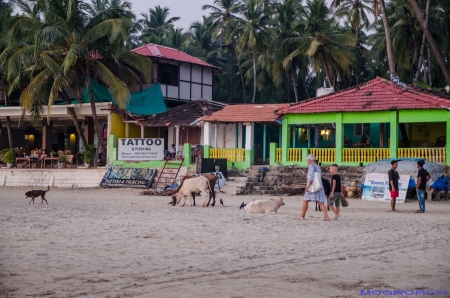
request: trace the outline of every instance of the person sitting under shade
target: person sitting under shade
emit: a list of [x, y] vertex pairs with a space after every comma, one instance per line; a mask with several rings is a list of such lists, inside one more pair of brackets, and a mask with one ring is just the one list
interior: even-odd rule
[[371, 147], [371, 142], [370, 138], [369, 138], [364, 135], [363, 134], [361, 140], [357, 143], [358, 147]]

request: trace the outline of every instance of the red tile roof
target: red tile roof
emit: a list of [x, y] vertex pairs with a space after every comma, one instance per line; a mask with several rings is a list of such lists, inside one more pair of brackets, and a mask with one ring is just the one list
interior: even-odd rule
[[134, 52], [141, 55], [149, 57], [153, 57], [162, 58], [179, 61], [188, 62], [194, 64], [206, 66], [214, 68], [220, 68], [215, 66], [204, 61], [189, 55], [176, 49], [163, 46], [155, 44], [149, 44], [142, 46], [132, 50]]
[[232, 123], [253, 122], [273, 122], [281, 117], [277, 114], [277, 110], [289, 107], [289, 104], [240, 104], [238, 105], [229, 105], [223, 108], [222, 110], [215, 112], [209, 116], [202, 118], [203, 121], [210, 122]]
[[394, 110], [413, 109], [440, 109], [450, 107], [450, 101], [445, 93], [431, 92], [427, 90], [407, 85], [403, 87], [391, 81], [378, 77], [377, 78], [359, 86], [350, 88], [346, 90], [319, 97], [293, 105], [277, 112], [280, 114], [303, 114], [333, 112], [355, 112], [378, 111]]

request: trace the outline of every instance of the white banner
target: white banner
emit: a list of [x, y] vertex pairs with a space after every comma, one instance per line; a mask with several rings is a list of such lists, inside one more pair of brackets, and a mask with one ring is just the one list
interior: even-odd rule
[[120, 138], [118, 142], [118, 160], [131, 161], [141, 161], [164, 160], [164, 138], [147, 138], [143, 139], [139, 138]]
[[[362, 196], [362, 200], [376, 201], [389, 202], [391, 201], [389, 189], [389, 183], [388, 174], [374, 173], [370, 173], [366, 175]], [[404, 203], [405, 201], [408, 185], [409, 185], [410, 177], [409, 175], [400, 175], [399, 186], [399, 196], [396, 200], [397, 203]]]

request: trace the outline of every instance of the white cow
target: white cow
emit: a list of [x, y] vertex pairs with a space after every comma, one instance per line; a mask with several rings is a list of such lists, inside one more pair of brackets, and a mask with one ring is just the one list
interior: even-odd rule
[[188, 179], [184, 180], [183, 184], [179, 189], [177, 193], [172, 195], [172, 205], [179, 204], [182, 198], [185, 198], [184, 202], [182, 205], [183, 207], [186, 203], [188, 196], [190, 200], [190, 206], [192, 206], [192, 200], [191, 193], [196, 193], [201, 192], [203, 196], [204, 200], [203, 207], [207, 206], [209, 196], [207, 192], [208, 190], [212, 192], [209, 181], [206, 177], [202, 176], [197, 176], [199, 177], [195, 177]]
[[253, 201], [245, 205], [244, 210], [247, 213], [277, 213], [277, 211], [282, 205], [286, 205], [281, 197], [276, 197], [278, 198], [267, 200], [259, 200]]

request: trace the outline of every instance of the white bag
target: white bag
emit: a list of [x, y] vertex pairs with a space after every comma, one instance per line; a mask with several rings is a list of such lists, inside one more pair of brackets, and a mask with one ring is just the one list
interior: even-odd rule
[[323, 188], [322, 182], [321, 179], [321, 173], [319, 172], [315, 172], [314, 175], [313, 182], [310, 187], [309, 190], [309, 192], [313, 193], [317, 192]]

